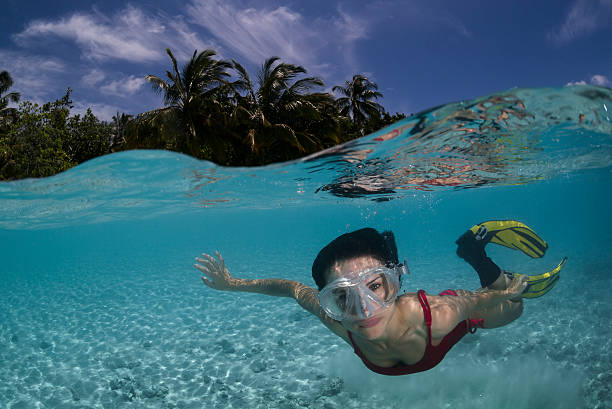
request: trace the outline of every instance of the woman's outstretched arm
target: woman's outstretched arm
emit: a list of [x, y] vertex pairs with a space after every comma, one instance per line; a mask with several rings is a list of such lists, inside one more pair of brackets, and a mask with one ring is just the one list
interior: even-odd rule
[[316, 295], [317, 290], [297, 281], [282, 279], [243, 279], [232, 277], [224, 262], [223, 258], [219, 252], [215, 252], [216, 258], [203, 252], [202, 258], [196, 258], [197, 262], [194, 266], [204, 274], [202, 281], [209, 287], [218, 290], [257, 293], [272, 296], [294, 298], [300, 306], [320, 319], [332, 332], [346, 340], [349, 339], [346, 331], [338, 321], [333, 320], [327, 316], [320, 306]]
[[204, 253], [201, 258], [195, 258], [198, 263], [194, 266], [203, 273], [202, 281], [209, 287], [218, 290], [256, 293], [273, 296], [298, 298], [300, 287], [308, 287], [296, 281], [281, 279], [257, 279], [251, 280], [232, 277], [225, 265], [223, 258], [219, 252], [215, 252], [216, 258]]

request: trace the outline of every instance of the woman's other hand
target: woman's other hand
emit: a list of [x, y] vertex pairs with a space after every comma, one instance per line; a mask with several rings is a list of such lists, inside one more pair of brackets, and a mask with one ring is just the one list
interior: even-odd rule
[[526, 288], [528, 284], [527, 282], [528, 276], [524, 274], [515, 274], [512, 280], [508, 283], [505, 291], [507, 294], [509, 299], [519, 298]]

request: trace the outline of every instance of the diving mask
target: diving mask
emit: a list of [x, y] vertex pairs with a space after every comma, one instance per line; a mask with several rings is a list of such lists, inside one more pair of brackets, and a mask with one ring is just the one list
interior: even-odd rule
[[408, 269], [403, 265], [399, 265], [395, 268], [379, 267], [339, 278], [326, 285], [318, 294], [319, 303], [327, 315], [333, 319], [340, 321], [352, 316], [361, 319], [367, 319], [380, 309], [391, 305], [397, 297], [400, 287], [400, 276], [407, 273]]

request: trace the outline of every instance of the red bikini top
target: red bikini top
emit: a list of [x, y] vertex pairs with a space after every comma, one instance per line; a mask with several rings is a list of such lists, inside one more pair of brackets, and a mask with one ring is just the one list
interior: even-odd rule
[[[353, 340], [351, 332], [349, 330], [348, 335], [355, 352], [361, 359], [368, 368], [374, 372], [385, 375], [393, 376], [409, 374], [425, 371], [435, 367], [455, 344], [469, 332], [474, 333], [477, 327], [483, 327], [483, 320], [469, 319], [461, 322], [449, 333], [445, 336], [439, 344], [435, 346], [431, 344], [431, 325], [432, 321], [431, 312], [424, 290], [419, 290], [417, 294], [424, 312], [425, 322], [427, 326], [428, 340], [427, 346], [422, 359], [414, 364], [410, 365], [399, 363], [391, 367], [381, 367], [370, 362], [359, 349]], [[447, 290], [439, 294], [457, 296], [455, 292], [451, 290]]]

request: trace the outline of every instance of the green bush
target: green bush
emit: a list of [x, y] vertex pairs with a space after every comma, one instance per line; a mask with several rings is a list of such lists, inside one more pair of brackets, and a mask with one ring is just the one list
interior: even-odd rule
[[69, 116], [72, 107], [70, 99], [71, 90], [67, 89], [66, 95], [57, 100], [40, 105], [27, 101], [21, 103], [13, 120], [0, 136], [0, 180], [10, 180], [31, 177], [47, 177], [63, 171], [92, 158], [108, 153], [112, 137], [111, 126], [98, 120], [89, 109], [82, 119], [79, 115]]

